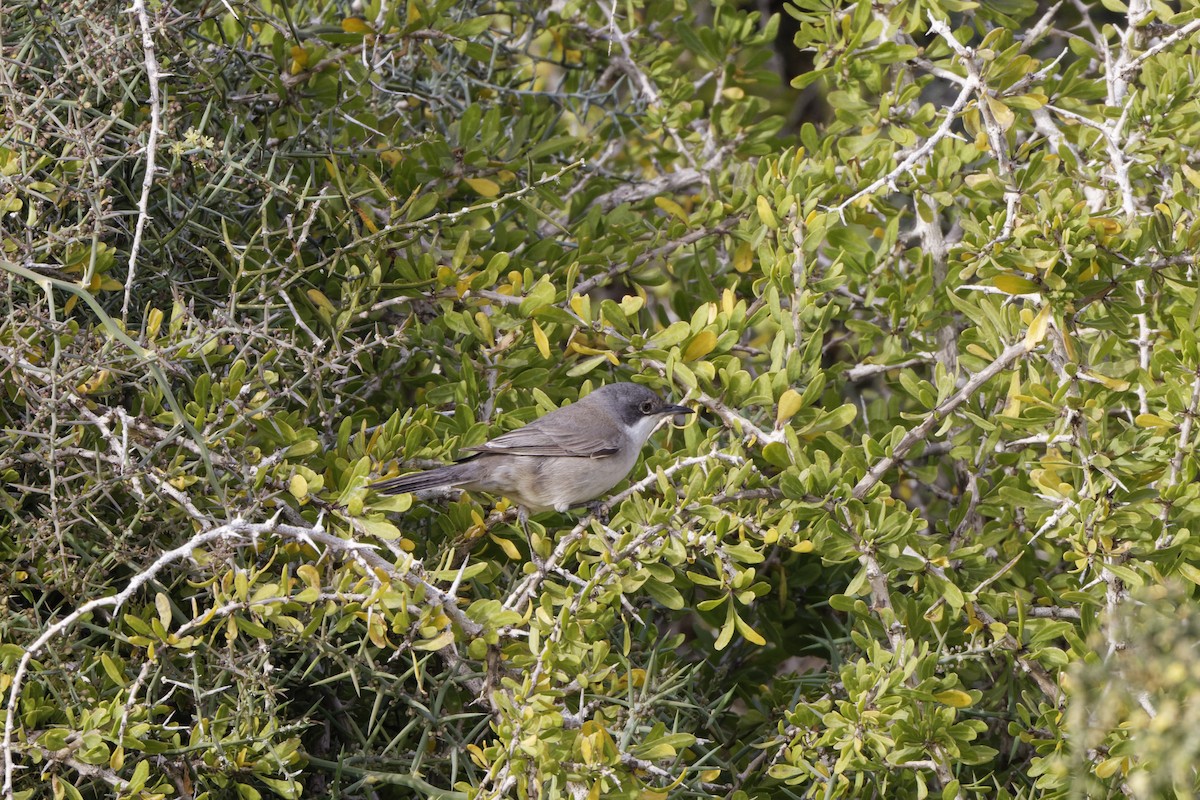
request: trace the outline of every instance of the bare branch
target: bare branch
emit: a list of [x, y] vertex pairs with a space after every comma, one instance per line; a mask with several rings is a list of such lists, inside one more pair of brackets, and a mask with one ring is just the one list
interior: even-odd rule
[[133, 9], [137, 16], [141, 30], [145, 67], [150, 90], [151, 125], [146, 146], [146, 160], [134, 237], [131, 245], [124, 288], [124, 298], [122, 304], [122, 318], [127, 320], [131, 296], [136, 277], [136, 267], [141, 241], [149, 215], [148, 206], [150, 192], [154, 182], [158, 138], [162, 129], [161, 114], [161, 105], [157, 59], [150, 23], [144, 0], [132, 0]]
[[969, 398], [989, 380], [1008, 368], [1030, 350], [1023, 341], [1008, 346], [992, 363], [975, 375], [955, 394], [929, 413], [921, 423], [907, 433], [893, 449], [892, 455], [884, 458], [875, 464], [853, 489], [853, 498], [862, 500], [881, 478], [917, 444], [925, 440], [936, 425]]

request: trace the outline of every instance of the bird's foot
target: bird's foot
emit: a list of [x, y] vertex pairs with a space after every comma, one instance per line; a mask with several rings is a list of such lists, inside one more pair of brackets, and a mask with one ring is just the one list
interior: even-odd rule
[[518, 507], [518, 523], [526, 539], [530, 555], [530, 561], [537, 566], [540, 572], [545, 572], [544, 560], [537, 551], [534, 540], [529, 528], [528, 511], [523, 507]]
[[592, 501], [586, 505], [587, 512], [603, 524], [607, 524], [611, 514], [611, 508], [606, 502], [600, 501]]

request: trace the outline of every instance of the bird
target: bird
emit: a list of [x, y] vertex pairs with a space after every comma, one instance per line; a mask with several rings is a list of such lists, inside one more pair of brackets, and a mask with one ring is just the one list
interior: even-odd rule
[[518, 514], [524, 527], [528, 514], [549, 511], [563, 512], [589, 503], [607, 493], [631, 471], [648, 436], [668, 417], [694, 413], [686, 406], [666, 404], [654, 391], [635, 383], [619, 382], [602, 386], [574, 403], [550, 412], [524, 426], [503, 434], [477, 446], [465, 448], [469, 454], [456, 463], [373, 483], [369, 487], [385, 496], [441, 488], [458, 488], [506, 497], [518, 506]]

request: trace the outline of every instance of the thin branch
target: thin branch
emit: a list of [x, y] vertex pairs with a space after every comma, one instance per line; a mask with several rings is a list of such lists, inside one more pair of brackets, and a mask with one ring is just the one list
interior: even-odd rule
[[[1172, 487], [1177, 486], [1184, 458], [1191, 446], [1192, 430], [1197, 413], [1200, 413], [1200, 369], [1198, 369], [1193, 382], [1192, 395], [1188, 408], [1184, 411], [1183, 420], [1180, 426], [1178, 443], [1170, 463], [1170, 474], [1167, 486]], [[1160, 513], [1160, 519], [1164, 524], [1164, 528], [1155, 547], [1162, 549], [1170, 539], [1166, 526], [1172, 504], [1164, 500], [1162, 509]]]
[[[560, 539], [554, 551], [539, 565], [539, 569], [526, 577], [512, 592], [504, 604], [505, 609], [522, 611], [548, 573], [558, 566], [597, 516], [593, 513], [589, 513], [578, 522], [568, 534]], [[659, 470], [664, 476], [669, 477], [679, 470], [689, 466], [705, 463], [713, 458], [728, 460], [733, 457], [715, 450], [707, 454], [681, 459], [652, 473], [606, 501], [605, 505], [614, 506], [631, 496], [650, 487], [657, 481]]]
[[930, 412], [922, 422], [907, 433], [895, 447], [891, 455], [882, 459], [872, 467], [853, 489], [853, 497], [861, 501], [884, 475], [918, 443], [924, 441], [936, 425], [970, 397], [990, 379], [1007, 369], [1021, 357], [1028, 353], [1030, 348], [1022, 341], [1009, 346], [989, 365], [971, 378], [957, 393]]
[[1122, 78], [1129, 81], [1134, 75], [1145, 63], [1149, 59], [1171, 47], [1200, 30], [1200, 19], [1192, 21], [1144, 52], [1128, 61], [1121, 69]]
[[15, 767], [13, 759], [12, 739], [25, 676], [31, 662], [45, 646], [82, 618], [101, 608], [111, 608], [114, 612], [170, 564], [191, 556], [194, 551], [210, 542], [231, 539], [250, 539], [268, 532], [275, 527], [274, 522], [252, 524], [239, 518], [230, 522], [195, 535], [182, 544], [161, 554], [148, 566], [133, 577], [120, 592], [113, 595], [94, 599], [85, 603], [49, 627], [26, 648], [17, 664], [10, 688], [2, 745], [4, 760], [3, 794], [6, 800], [14, 800], [13, 779]]
[[979, 88], [978, 82], [969, 78], [964, 80], [958, 96], [945, 110], [945, 115], [937, 130], [892, 170], [873, 182], [830, 210], [840, 215], [849, 207], [862, 198], [873, 194], [885, 186], [893, 186], [897, 178], [911, 170], [931, 153], [940, 141], [949, 136], [957, 116], [968, 104], [972, 96]]
[[573, 294], [585, 295], [598, 286], [605, 284], [623, 273], [637, 269], [649, 262], [666, 256], [683, 247], [709, 237], [723, 235], [733, 230], [739, 218], [731, 217], [713, 226], [691, 230], [682, 236], [641, 254], [627, 264], [615, 264], [606, 271], [598, 274], [587, 280], [581, 282], [572, 289]]
[[[652, 197], [674, 194], [701, 184], [704, 178], [700, 170], [688, 167], [660, 175], [648, 181], [623, 183], [611, 190], [597, 197], [588, 204], [588, 208], [599, 208], [606, 212], [626, 203], [636, 203]], [[564, 215], [543, 221], [537, 229], [540, 236], [550, 236], [560, 225], [565, 225], [567, 221]]]
[[138, 207], [138, 213], [133, 240], [130, 249], [121, 315], [123, 320], [127, 320], [132, 291], [136, 276], [137, 259], [144, 230], [149, 216], [148, 211], [149, 195], [153, 185], [159, 134], [162, 128], [158, 65], [149, 18], [144, 0], [132, 0], [133, 10], [137, 15], [141, 31], [145, 66], [150, 92], [151, 125], [146, 150], [145, 170]]

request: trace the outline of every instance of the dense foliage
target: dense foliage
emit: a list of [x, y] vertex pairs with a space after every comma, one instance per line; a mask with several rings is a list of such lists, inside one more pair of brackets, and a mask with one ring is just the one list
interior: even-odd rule
[[[0, 238], [6, 318], [0, 323], [1, 686], [5, 797], [631, 797], [1155, 797], [1196, 793], [1200, 553], [1195, 417], [1200, 409], [1197, 274], [1200, 118], [1197, 2], [794, 0], [773, 16], [722, 2], [186, 0], [0, 1]], [[372, 478], [436, 464], [612, 380], [637, 380], [701, 412], [685, 426], [663, 430], [603, 514], [535, 515], [526, 537], [506, 501], [477, 495], [384, 498], [366, 488]], [[796, 52], [811, 56], [811, 71], [780, 79]]]

